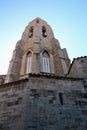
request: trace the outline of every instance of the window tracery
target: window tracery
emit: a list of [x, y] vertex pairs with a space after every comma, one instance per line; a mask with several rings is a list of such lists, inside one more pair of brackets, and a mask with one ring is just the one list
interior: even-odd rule
[[50, 65], [49, 60], [50, 62], [49, 58], [50, 59], [49, 55], [47, 51], [44, 51], [42, 55], [42, 62], [43, 72], [48, 73], [50, 73]]
[[27, 57], [26, 66], [26, 74], [30, 73], [31, 71], [31, 67], [32, 57], [32, 53], [30, 51], [27, 53]]

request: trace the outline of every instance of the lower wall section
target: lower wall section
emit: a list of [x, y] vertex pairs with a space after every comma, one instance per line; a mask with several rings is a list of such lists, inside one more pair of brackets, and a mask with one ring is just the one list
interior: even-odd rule
[[0, 130], [82, 130], [82, 129], [86, 130], [87, 128], [87, 100], [85, 91], [82, 80], [61, 79], [57, 79], [43, 76], [43, 77], [31, 76], [29, 79], [7, 84], [0, 86]]

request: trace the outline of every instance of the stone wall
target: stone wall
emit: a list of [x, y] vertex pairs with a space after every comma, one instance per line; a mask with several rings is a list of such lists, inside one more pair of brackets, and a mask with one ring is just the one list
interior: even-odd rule
[[85, 57], [79, 57], [73, 60], [73, 61], [69, 70], [68, 75], [70, 77], [74, 77], [83, 78], [87, 78], [87, 56], [83, 56]]
[[29, 79], [24, 79], [11, 83], [0, 85], [0, 130], [82, 130], [82, 129], [86, 130], [87, 128], [87, 101], [86, 88], [85, 90], [86, 85], [84, 84], [83, 79], [66, 78], [43, 75], [36, 75], [32, 74], [34, 75], [29, 75]]
[[24, 128], [24, 104], [25, 106], [24, 100], [25, 92], [24, 92], [26, 89], [26, 80], [24, 80], [24, 81], [12, 83], [7, 84], [3, 85], [0, 86], [0, 130], [23, 130]]

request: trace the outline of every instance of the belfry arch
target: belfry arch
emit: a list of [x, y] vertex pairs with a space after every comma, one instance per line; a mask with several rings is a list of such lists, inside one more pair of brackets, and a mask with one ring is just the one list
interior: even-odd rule
[[59, 43], [55, 38], [52, 29], [46, 22], [38, 17], [29, 23], [25, 29], [20, 40], [20, 41], [17, 42], [15, 49], [13, 52], [13, 55], [11, 61], [9, 65], [7, 76], [5, 81], [6, 83], [9, 82], [15, 81], [20, 79], [31, 73], [34, 74], [43, 74], [41, 73], [49, 74], [53, 74], [57, 76], [64, 76], [66, 71], [69, 69], [65, 70], [67, 66], [68, 69], [70, 64], [69, 59], [67, 53], [67, 51], [63, 49], [62, 50]]

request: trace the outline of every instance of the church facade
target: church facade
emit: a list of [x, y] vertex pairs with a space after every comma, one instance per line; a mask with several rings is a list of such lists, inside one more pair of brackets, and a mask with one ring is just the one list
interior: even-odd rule
[[13, 52], [12, 58], [9, 64], [7, 75], [0, 75], [0, 130], [57, 130], [78, 130], [87, 129], [87, 72], [87, 56], [81, 57], [74, 59], [71, 64], [66, 48], [62, 49], [58, 40], [54, 36], [54, 34], [50, 26], [45, 21], [38, 17], [29, 23], [25, 29], [20, 40], [16, 44], [15, 48]]
[[29, 73], [41, 74], [43, 73], [48, 74], [46, 73], [51, 74], [59, 76], [65, 76], [65, 74], [67, 74], [70, 64], [70, 61], [68, 57], [66, 49], [61, 49], [60, 45], [57, 39], [54, 38], [54, 35], [52, 30], [50, 26], [44, 21], [39, 18], [37, 18], [31, 22], [26, 28], [22, 36], [21, 40], [17, 42], [15, 49], [13, 52], [13, 54], [9, 67], [7, 75], [6, 80], [5, 82], [9, 82], [13, 81], [18, 80], [23, 76]]

